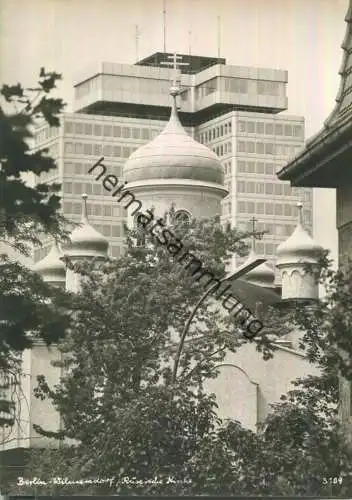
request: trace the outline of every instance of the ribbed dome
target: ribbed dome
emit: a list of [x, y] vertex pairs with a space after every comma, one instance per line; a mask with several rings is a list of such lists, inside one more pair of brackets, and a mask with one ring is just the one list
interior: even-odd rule
[[[269, 266], [265, 262], [250, 271], [244, 276], [245, 281], [261, 286], [266, 287], [270, 287], [270, 288], [274, 287], [275, 275], [275, 271]], [[257, 257], [253, 249], [252, 249], [247, 259], [243, 265], [247, 264], [252, 261]]]
[[208, 148], [196, 141], [188, 135], [180, 122], [176, 108], [175, 95], [173, 95], [172, 109], [170, 119], [163, 131], [152, 141], [136, 150], [127, 161], [124, 167], [124, 177], [127, 182], [131, 182], [154, 179], [181, 179], [194, 180], [219, 184], [224, 185], [224, 175], [223, 168], [218, 157]]
[[311, 238], [307, 231], [303, 228], [302, 221], [302, 205], [298, 203], [299, 213], [299, 223], [291, 236], [277, 247], [277, 265], [281, 265], [291, 263], [304, 262], [311, 263], [318, 260], [323, 248]]
[[102, 235], [92, 226], [89, 223], [87, 215], [87, 204], [86, 206], [87, 195], [83, 194], [82, 196], [83, 202], [83, 209], [81, 225], [72, 231], [70, 238], [71, 243], [64, 248], [64, 253], [69, 257], [104, 257], [107, 255], [108, 247], [108, 240]]
[[55, 242], [52, 247], [49, 253], [43, 259], [39, 261], [33, 266], [33, 270], [40, 275], [45, 282], [60, 283], [65, 284], [66, 274], [65, 265], [61, 259], [62, 255], [58, 247], [57, 242]]

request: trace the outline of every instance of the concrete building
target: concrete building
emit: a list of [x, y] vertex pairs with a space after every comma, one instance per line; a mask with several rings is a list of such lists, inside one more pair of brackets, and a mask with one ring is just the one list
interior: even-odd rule
[[[352, 178], [351, 171], [352, 147], [352, 1], [350, 0], [349, 7], [345, 19], [347, 24], [346, 33], [342, 45], [343, 57], [340, 69], [341, 81], [336, 100], [336, 105], [326, 120], [321, 130], [307, 141], [306, 147], [277, 174], [281, 180], [289, 180], [293, 186], [336, 188], [336, 224], [338, 232], [338, 243], [339, 265], [343, 265], [345, 257], [352, 258]], [[340, 412], [349, 442], [352, 447], [352, 386], [348, 381], [341, 379], [340, 394], [341, 401]]]
[[[304, 118], [281, 114], [287, 107], [286, 87], [287, 71], [229, 66], [224, 59], [184, 55], [175, 57], [170, 54], [156, 53], [133, 65], [104, 63], [81, 74], [75, 86], [74, 113], [63, 115], [61, 127], [57, 129], [42, 128], [37, 131], [36, 147], [49, 147], [50, 154], [57, 159], [58, 170], [41, 176], [40, 181], [56, 181], [62, 183], [63, 213], [73, 220], [78, 220], [80, 212], [80, 197], [83, 192], [89, 194], [88, 213], [95, 228], [109, 239], [111, 256], [118, 257], [122, 250], [124, 210], [107, 197], [99, 183], [94, 183], [87, 170], [103, 155], [111, 173], [121, 176], [123, 163], [138, 147], [149, 142], [162, 130], [169, 115], [169, 88], [171, 79], [175, 77], [175, 70], [166, 65], [178, 66], [176, 79], [181, 88], [178, 104], [180, 120], [192, 137], [211, 148], [218, 156], [225, 170], [225, 187], [230, 193], [222, 202], [222, 221], [230, 221], [232, 225], [243, 229], [247, 227], [249, 219], [256, 217], [258, 231], [267, 231], [262, 241], [257, 244], [257, 253], [274, 261], [276, 246], [293, 232], [297, 218], [296, 203], [303, 201], [305, 226], [312, 232], [312, 189], [291, 189], [290, 184], [277, 180], [276, 171], [304, 145]], [[40, 259], [51, 249], [48, 240], [34, 255], [35, 262]]]

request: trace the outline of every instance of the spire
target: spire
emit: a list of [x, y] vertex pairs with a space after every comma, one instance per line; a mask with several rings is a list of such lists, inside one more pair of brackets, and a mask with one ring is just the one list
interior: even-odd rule
[[[264, 262], [264, 263], [248, 272], [245, 276], [246, 281], [256, 285], [268, 288], [273, 288], [275, 279], [275, 273], [273, 269]], [[249, 263], [257, 257], [255, 250], [256, 236], [255, 237], [256, 229], [256, 224], [258, 221], [254, 216], [249, 220], [252, 224], [251, 249], [245, 264]]]
[[88, 219], [87, 200], [88, 196], [85, 192], [83, 195], [82, 193], [82, 223], [84, 223], [89, 224]]
[[65, 254], [70, 258], [83, 258], [106, 257], [108, 248], [108, 240], [102, 235], [90, 224], [88, 219], [87, 194], [82, 194], [82, 217], [80, 226], [74, 229], [70, 237], [71, 243], [65, 250]]
[[33, 267], [33, 271], [37, 272], [42, 278], [46, 282], [53, 285], [58, 286], [63, 286], [65, 283], [65, 266], [61, 259], [62, 259], [62, 254], [59, 248], [57, 240], [55, 239], [51, 248], [48, 254], [41, 260], [36, 263]]
[[308, 269], [307, 264], [316, 267], [318, 264], [320, 255], [323, 250], [321, 246], [317, 244], [304, 228], [303, 223], [302, 203], [298, 203], [298, 218], [297, 225], [291, 236], [277, 247], [277, 266], [280, 270], [282, 285], [282, 299], [296, 298], [295, 299], [301, 298], [314, 299], [318, 298], [318, 284], [316, 279]]
[[297, 203], [298, 213], [298, 225], [302, 227], [303, 227], [303, 204], [300, 202]]

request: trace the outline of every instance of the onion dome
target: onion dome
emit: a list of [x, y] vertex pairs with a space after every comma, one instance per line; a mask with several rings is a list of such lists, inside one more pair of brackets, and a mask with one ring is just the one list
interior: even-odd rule
[[43, 259], [39, 261], [33, 266], [33, 270], [40, 275], [45, 282], [60, 285], [64, 285], [66, 278], [66, 273], [65, 266], [62, 260], [62, 254], [60, 250], [56, 241], [55, 241], [49, 253]]
[[64, 255], [70, 258], [75, 257], [106, 257], [108, 249], [108, 240], [102, 235], [89, 223], [87, 215], [87, 195], [83, 193], [82, 198], [83, 201], [82, 206], [82, 218], [80, 226], [74, 229], [70, 237], [70, 243], [64, 250]]
[[[251, 270], [245, 275], [243, 279], [250, 283], [260, 286], [268, 288], [274, 288], [275, 276], [275, 271], [269, 266], [264, 262], [255, 268]], [[252, 261], [257, 258], [257, 256], [253, 248], [252, 249], [247, 259], [243, 265], [249, 264]]]
[[302, 204], [298, 203], [299, 215], [299, 221], [297, 227], [289, 238], [277, 247], [277, 266], [288, 264], [303, 263], [317, 263], [320, 255], [323, 249], [321, 246], [317, 244], [303, 227]]
[[129, 158], [124, 167], [124, 178], [128, 183], [153, 179], [181, 179], [199, 181], [224, 185], [224, 172], [220, 160], [212, 150], [193, 139], [184, 129], [179, 119], [176, 104], [176, 96], [179, 92], [178, 88], [172, 87], [170, 93], [172, 97], [172, 108], [169, 121], [163, 131], [149, 143], [137, 149]]

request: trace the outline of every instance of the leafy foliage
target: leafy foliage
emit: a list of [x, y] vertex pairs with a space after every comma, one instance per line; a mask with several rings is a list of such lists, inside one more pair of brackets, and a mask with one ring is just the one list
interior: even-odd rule
[[62, 76], [54, 72], [48, 72], [41, 68], [37, 87], [25, 89], [21, 84], [11, 85], [3, 85], [0, 91], [0, 95], [5, 102], [0, 108], [0, 239], [21, 252], [28, 255], [30, 244], [40, 244], [39, 234], [44, 233], [57, 237], [63, 237], [67, 235], [64, 226], [66, 221], [58, 212], [60, 205], [60, 199], [57, 193], [61, 186], [57, 184], [38, 184], [34, 187], [30, 186], [24, 175], [34, 174], [38, 176], [43, 172], [47, 172], [56, 167], [55, 160], [48, 156], [48, 148], [31, 152], [31, 140], [33, 136], [33, 126], [46, 122], [52, 127], [59, 127], [59, 114], [64, 106], [63, 100], [48, 96]]

